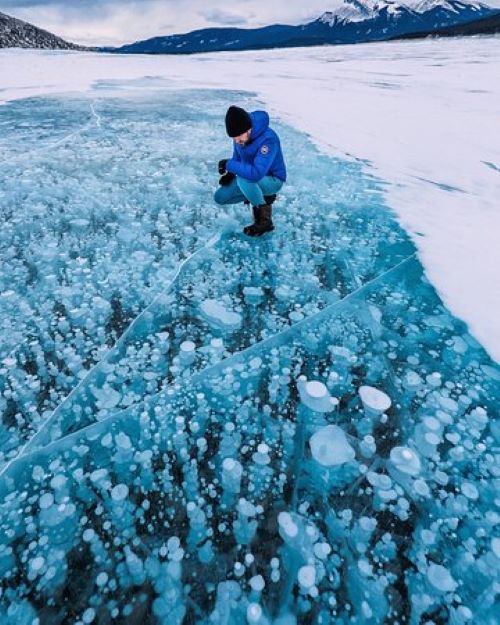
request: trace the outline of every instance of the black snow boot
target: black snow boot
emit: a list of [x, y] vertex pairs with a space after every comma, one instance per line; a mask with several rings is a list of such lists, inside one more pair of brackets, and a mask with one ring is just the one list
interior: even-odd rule
[[244, 228], [243, 232], [249, 236], [260, 236], [267, 232], [274, 230], [274, 226], [272, 220], [272, 206], [269, 204], [262, 204], [257, 207], [253, 207], [255, 220], [255, 223]]
[[[276, 194], [271, 194], [273, 195], [264, 195], [264, 199], [266, 204], [272, 205], [275, 200], [276, 200], [277, 196]], [[248, 199], [244, 199], [244, 204], [249, 206], [250, 205], [250, 201]]]
[[[258, 208], [254, 206], [252, 206], [252, 210], [253, 214], [254, 222], [250, 225], [244, 227], [243, 232], [248, 235], [248, 231], [256, 227], [258, 215], [257, 210], [258, 212]], [[245, 204], [249, 204], [251, 203], [247, 201], [249, 200], [245, 200]]]

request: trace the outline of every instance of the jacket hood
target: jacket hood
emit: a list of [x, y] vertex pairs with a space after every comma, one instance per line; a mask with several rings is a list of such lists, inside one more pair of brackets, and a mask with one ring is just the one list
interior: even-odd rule
[[252, 123], [252, 129], [251, 138], [252, 140], [257, 138], [265, 132], [269, 126], [269, 116], [267, 111], [256, 111], [250, 112], [250, 116]]

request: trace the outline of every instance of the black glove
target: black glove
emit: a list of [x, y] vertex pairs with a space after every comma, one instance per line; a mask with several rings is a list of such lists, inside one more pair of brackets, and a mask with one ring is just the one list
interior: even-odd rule
[[223, 186], [229, 185], [234, 179], [236, 177], [235, 174], [227, 172], [219, 179], [219, 184]]
[[229, 159], [223, 159], [219, 161], [218, 166], [218, 170], [219, 174], [223, 175], [226, 171], [226, 165]]

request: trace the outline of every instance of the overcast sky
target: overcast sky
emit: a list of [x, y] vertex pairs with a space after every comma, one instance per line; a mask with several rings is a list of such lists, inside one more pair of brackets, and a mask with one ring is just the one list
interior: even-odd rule
[[[255, 27], [276, 23], [299, 24], [316, 18], [326, 10], [333, 10], [343, 0], [218, 0], [214, 2], [207, 0], [0, 0], [0, 11], [30, 22], [73, 42], [90, 45], [110, 45], [126, 43], [154, 36], [186, 32], [199, 28], [219, 26]], [[490, 6], [500, 6], [500, 0], [485, 0]], [[407, 5], [415, 4], [416, 0], [404, 0]]]

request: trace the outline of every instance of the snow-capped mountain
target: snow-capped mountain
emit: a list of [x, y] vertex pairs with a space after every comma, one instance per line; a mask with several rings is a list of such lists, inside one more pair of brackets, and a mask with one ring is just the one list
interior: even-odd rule
[[0, 48], [14, 47], [29, 48], [60, 49], [65, 49], [84, 50], [84, 47], [66, 41], [49, 32], [39, 28], [29, 23], [0, 12]]
[[429, 12], [437, 11], [458, 15], [472, 15], [477, 16], [483, 12], [492, 10], [487, 5], [477, 2], [461, 2], [457, 0], [422, 0], [416, 4], [408, 5], [406, 3], [389, 0], [344, 0], [343, 4], [333, 11], [327, 11], [318, 19], [331, 26], [337, 24], [345, 24], [376, 19], [384, 13], [397, 19], [408, 13], [417, 13], [422, 15]]
[[403, 6], [399, 3], [381, 0], [382, 1], [366, 0], [344, 0], [343, 4], [335, 10], [325, 12], [319, 19], [330, 26], [337, 24], [345, 24], [349, 23], [360, 22], [378, 17], [381, 11], [385, 9], [387, 13], [396, 17], [400, 15], [403, 11]]
[[486, 5], [479, 2], [461, 2], [457, 1], [453, 2], [449, 2], [445, 0], [421, 0], [414, 8], [415, 11], [421, 13], [438, 8], [442, 8], [456, 12], [461, 8], [469, 8], [472, 10], [479, 11], [490, 8]]
[[230, 50], [245, 50], [269, 48], [353, 43], [391, 39], [416, 33], [422, 36], [440, 31], [447, 28], [482, 19], [500, 15], [500, 11], [481, 3], [455, 0], [424, 0], [413, 7], [391, 0], [344, 0], [343, 4], [333, 11], [327, 11], [317, 19], [304, 25], [295, 26], [278, 24], [256, 29], [226, 28], [210, 28], [198, 30], [185, 34], [157, 37], [127, 45], [111, 51], [123, 53], [180, 54]]

